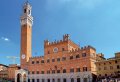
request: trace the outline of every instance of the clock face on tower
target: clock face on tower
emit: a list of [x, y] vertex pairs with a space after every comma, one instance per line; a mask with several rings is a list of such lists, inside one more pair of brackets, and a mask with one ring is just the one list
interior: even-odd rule
[[25, 59], [25, 54], [22, 54], [21, 58], [22, 56], [22, 59]]

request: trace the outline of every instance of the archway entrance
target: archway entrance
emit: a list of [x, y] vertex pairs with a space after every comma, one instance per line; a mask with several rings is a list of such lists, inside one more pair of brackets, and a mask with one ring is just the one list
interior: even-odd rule
[[15, 82], [28, 82], [28, 71], [27, 70], [19, 69], [21, 70], [16, 70], [15, 73]]
[[17, 82], [21, 82], [21, 79], [22, 75], [21, 74], [17, 74]]

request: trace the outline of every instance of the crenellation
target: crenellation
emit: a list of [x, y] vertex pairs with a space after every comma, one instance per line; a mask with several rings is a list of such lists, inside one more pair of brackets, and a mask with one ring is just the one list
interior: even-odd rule
[[80, 51], [80, 48], [78, 48], [70, 50], [70, 53], [75, 53]]
[[63, 34], [63, 41], [68, 41], [70, 37], [69, 34], [65, 34], [64, 36]]
[[29, 58], [31, 59], [42, 58], [44, 58], [44, 56], [35, 56], [33, 57]]

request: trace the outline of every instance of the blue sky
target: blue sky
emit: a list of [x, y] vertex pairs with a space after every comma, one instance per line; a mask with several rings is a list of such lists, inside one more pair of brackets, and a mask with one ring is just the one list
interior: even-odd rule
[[[87, 45], [91, 45], [96, 48], [98, 54], [99, 53], [104, 53], [106, 58], [113, 57], [115, 52], [119, 52], [120, 50], [120, 37], [119, 39], [120, 31], [120, 0], [29, 0], [32, 6], [32, 14], [34, 18], [34, 23], [32, 29], [33, 36], [32, 39], [32, 50], [33, 56], [38, 55], [36, 56], [43, 55], [44, 48], [43, 47], [43, 43], [45, 39], [49, 39], [51, 41], [58, 40], [62, 39], [63, 34], [70, 34], [71, 36], [71, 40], [73, 40], [76, 44], [80, 44], [81, 47]], [[0, 5], [0, 56], [0, 63], [7, 64], [11, 64], [12, 62], [11, 60], [6, 57], [7, 56], [15, 56], [19, 57], [20, 51], [20, 17], [22, 13], [22, 7], [25, 1], [26, 0], [1, 0]], [[17, 59], [16, 63], [19, 63], [19, 59]]]

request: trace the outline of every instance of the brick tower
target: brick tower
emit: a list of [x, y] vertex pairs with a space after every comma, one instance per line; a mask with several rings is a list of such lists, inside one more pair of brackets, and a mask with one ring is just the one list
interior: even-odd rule
[[30, 57], [31, 57], [31, 51], [32, 53], [31, 49], [31, 45], [32, 31], [33, 18], [31, 14], [31, 9], [32, 9], [31, 5], [27, 2], [26, 2], [23, 7], [23, 10], [21, 18], [21, 45], [20, 58], [21, 62], [20, 60], [22, 70], [23, 69], [27, 69], [27, 67], [25, 67], [27, 63], [28, 62]]

